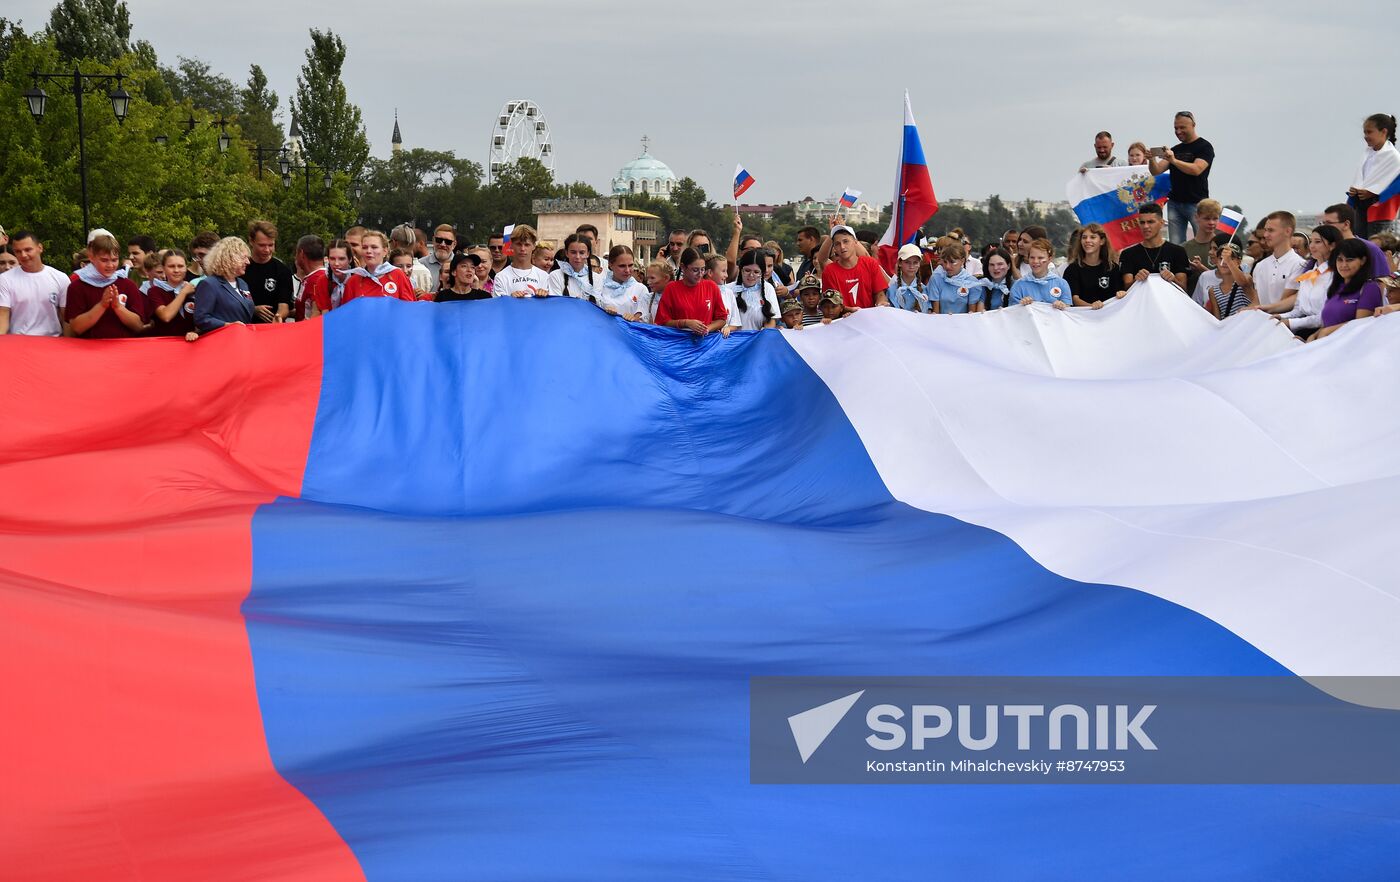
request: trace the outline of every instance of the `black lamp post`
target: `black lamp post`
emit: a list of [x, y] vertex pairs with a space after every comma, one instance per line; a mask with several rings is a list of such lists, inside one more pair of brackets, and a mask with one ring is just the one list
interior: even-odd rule
[[[299, 169], [304, 179], [305, 191], [305, 206], [309, 209], [311, 202], [311, 174], [314, 169], [322, 174], [323, 189], [329, 191], [333, 185], [333, 175], [331, 170], [323, 167], [316, 166], [308, 162], [303, 162]], [[290, 188], [292, 180], [292, 168], [289, 161], [283, 165], [282, 181], [284, 188]]]
[[283, 176], [286, 176], [289, 162], [286, 156], [287, 148], [283, 146], [266, 147], [259, 144], [254, 147], [257, 170], [257, 178], [262, 179], [264, 156], [280, 156], [278, 164]]
[[119, 125], [123, 124], [128, 113], [131, 97], [122, 86], [124, 74], [84, 74], [77, 67], [70, 73], [31, 73], [32, 87], [23, 94], [36, 123], [42, 120], [46, 110], [47, 94], [38, 84], [42, 81], [64, 83], [74, 97], [76, 103], [79, 149], [79, 163], [83, 220], [83, 238], [91, 228], [88, 195], [85, 153], [85, 133], [83, 113], [83, 97], [85, 93], [95, 93], [106, 91]]

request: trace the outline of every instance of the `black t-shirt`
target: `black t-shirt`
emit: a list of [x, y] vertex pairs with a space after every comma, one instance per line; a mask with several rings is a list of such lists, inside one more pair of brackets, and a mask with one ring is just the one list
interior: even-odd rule
[[248, 286], [255, 306], [269, 306], [276, 312], [278, 305], [284, 303], [291, 307], [293, 300], [293, 275], [290, 269], [275, 257], [263, 264], [250, 261], [243, 277]]
[[441, 289], [434, 297], [435, 302], [469, 301], [480, 300], [489, 300], [493, 296], [488, 292], [478, 289], [463, 293], [457, 292], [451, 289]]
[[1205, 171], [1197, 176], [1188, 174], [1180, 170], [1173, 164], [1170, 168], [1170, 199], [1177, 202], [1196, 203], [1209, 197], [1208, 178], [1213, 167], [1215, 152], [1212, 145], [1203, 138], [1198, 138], [1189, 144], [1179, 143], [1172, 148], [1176, 159], [1189, 163], [1203, 158], [1209, 163]]
[[1173, 273], [1187, 274], [1189, 267], [1189, 261], [1185, 249], [1181, 246], [1164, 240], [1161, 245], [1148, 248], [1140, 243], [1124, 250], [1120, 256], [1119, 277], [1136, 275], [1141, 269], [1146, 269], [1152, 274], [1158, 274], [1165, 269], [1169, 269]]
[[1121, 289], [1122, 273], [1119, 266], [1102, 262], [1092, 267], [1075, 262], [1067, 265], [1061, 276], [1069, 283], [1072, 294], [1089, 303], [1104, 301], [1113, 299], [1117, 291]]

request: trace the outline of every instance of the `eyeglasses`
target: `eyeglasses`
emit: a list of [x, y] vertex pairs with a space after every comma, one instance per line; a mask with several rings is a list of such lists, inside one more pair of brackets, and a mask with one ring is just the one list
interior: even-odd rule
[[488, 245], [487, 248], [491, 251], [502, 251], [504, 247], [503, 245]]
[[434, 237], [434, 243], [450, 247], [455, 245], [455, 240], [450, 238]]
[[1191, 111], [1179, 111], [1175, 116], [1190, 119], [1194, 122], [1194, 117]]

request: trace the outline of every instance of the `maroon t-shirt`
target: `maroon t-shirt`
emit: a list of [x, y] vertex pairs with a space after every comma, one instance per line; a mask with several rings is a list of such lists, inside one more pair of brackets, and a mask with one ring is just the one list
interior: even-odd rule
[[171, 303], [176, 296], [172, 293], [152, 284], [147, 290], [145, 297], [149, 313], [148, 318], [154, 323], [149, 335], [156, 336], [184, 336], [188, 332], [194, 331], [194, 297], [193, 292], [186, 296], [172, 321], [163, 323], [156, 314], [156, 310]]
[[[91, 309], [101, 301], [104, 289], [95, 287], [74, 276], [70, 278], [64, 318], [69, 322]], [[113, 309], [109, 308], [89, 330], [79, 336], [90, 339], [121, 338], [139, 336], [124, 325]], [[125, 295], [127, 309], [137, 314], [145, 322], [150, 321], [150, 313], [145, 296], [136, 284], [125, 278], [118, 278], [116, 282], [119, 296]]]

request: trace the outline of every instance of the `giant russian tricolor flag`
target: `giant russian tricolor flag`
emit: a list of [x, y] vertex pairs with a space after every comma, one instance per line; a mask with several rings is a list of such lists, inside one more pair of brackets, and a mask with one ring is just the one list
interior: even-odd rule
[[894, 271], [898, 251], [900, 247], [918, 240], [921, 226], [938, 211], [938, 205], [907, 90], [904, 96], [904, 122], [893, 197], [891, 222], [878, 244], [879, 258], [886, 272]]
[[1142, 234], [1137, 222], [1138, 207], [1151, 202], [1164, 206], [1171, 188], [1168, 172], [1153, 176], [1145, 165], [1088, 169], [1073, 176], [1066, 185], [1066, 194], [1074, 212], [1082, 224], [1097, 223], [1103, 225], [1114, 248], [1120, 250], [1142, 241]]
[[[1366, 207], [1366, 221], [1371, 222], [1386, 222], [1395, 220], [1400, 214], [1400, 151], [1393, 143], [1385, 142], [1380, 151], [1373, 152], [1368, 148], [1353, 183], [1354, 188], [1376, 193], [1376, 201]], [[1355, 207], [1360, 207], [1356, 197], [1349, 197], [1348, 203]]]
[[571, 298], [432, 304], [366, 298], [309, 323], [228, 328], [200, 340], [90, 341], [0, 337], [6, 393], [0, 444], [0, 878], [34, 880], [902, 879], [949, 878], [1388, 878], [1400, 849], [1400, 786], [771, 786], [748, 781], [749, 677], [768, 675], [1299, 675], [1400, 674], [1400, 577], [1388, 539], [1400, 522], [1399, 413], [1392, 384], [1355, 380], [1400, 374], [1400, 316], [1363, 320], [1309, 346], [1255, 312], [1220, 323], [1155, 278], [1101, 310], [1054, 311], [1040, 305], [940, 318], [875, 308], [824, 327], [705, 336], [625, 322]]

